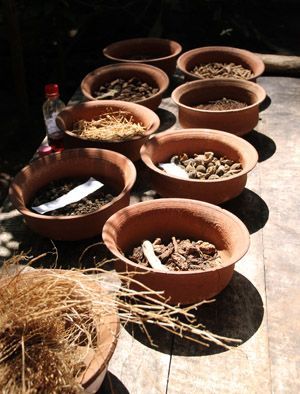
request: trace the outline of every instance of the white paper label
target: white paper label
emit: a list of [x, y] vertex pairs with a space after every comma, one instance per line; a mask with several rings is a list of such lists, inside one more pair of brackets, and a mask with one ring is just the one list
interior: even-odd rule
[[39, 214], [43, 214], [50, 211], [61, 208], [67, 205], [78, 201], [90, 194], [94, 192], [104, 186], [104, 184], [98, 181], [91, 177], [88, 181], [74, 188], [67, 193], [54, 200], [31, 208]]
[[50, 136], [53, 134], [57, 134], [55, 133], [59, 132], [59, 129], [56, 124], [56, 118], [58, 114], [58, 112], [54, 112], [51, 116], [50, 118], [46, 119], [45, 120], [47, 131]]
[[189, 179], [189, 177], [187, 173], [184, 169], [173, 163], [160, 163], [159, 165], [168, 175], [175, 176], [182, 178]]

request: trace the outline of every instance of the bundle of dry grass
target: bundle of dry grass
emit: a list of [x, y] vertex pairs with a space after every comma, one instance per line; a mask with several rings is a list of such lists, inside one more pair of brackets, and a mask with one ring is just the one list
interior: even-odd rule
[[107, 108], [107, 112], [103, 113], [96, 119], [92, 119], [91, 121], [81, 120], [74, 124], [72, 132], [84, 139], [90, 140], [111, 141], [123, 141], [142, 136], [146, 130], [146, 127], [135, 121], [132, 115], [127, 111], [122, 110], [114, 111]]
[[[82, 391], [82, 382], [86, 368], [84, 362], [90, 350], [96, 349], [99, 345], [99, 333], [115, 314], [113, 298], [103, 291], [94, 279], [87, 277], [80, 272], [52, 270], [41, 270], [19, 274], [0, 280], [0, 388], [6, 392], [38, 393], [42, 392], [75, 393]], [[114, 322], [118, 321], [116, 316]]]
[[[229, 343], [238, 341], [212, 334], [201, 325], [196, 323], [192, 310], [203, 303], [183, 308], [166, 304], [161, 295], [139, 284], [141, 291], [129, 289], [132, 282], [138, 283], [128, 273], [124, 275], [108, 273], [101, 268], [82, 271], [38, 270], [24, 273], [19, 273], [0, 279], [0, 387], [3, 393], [38, 393], [42, 392], [61, 393], [77, 393], [82, 392], [85, 378], [89, 365], [86, 365], [86, 357], [92, 349], [96, 355], [99, 351], [103, 359], [104, 350], [103, 337], [108, 343], [110, 358], [118, 333], [118, 318], [124, 323], [135, 323], [141, 326], [152, 344], [152, 339], [147, 331], [146, 323], [155, 324], [177, 335], [187, 338], [205, 346], [209, 346], [210, 341], [230, 349]], [[108, 357], [104, 363], [108, 362]]]

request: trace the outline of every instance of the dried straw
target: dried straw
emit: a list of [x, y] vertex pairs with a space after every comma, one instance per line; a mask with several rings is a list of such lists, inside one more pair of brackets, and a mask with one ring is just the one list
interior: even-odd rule
[[146, 129], [146, 127], [140, 123], [134, 121], [134, 118], [131, 113], [123, 110], [113, 111], [108, 109], [105, 113], [101, 114], [97, 119], [93, 119], [90, 121], [80, 120], [74, 124], [72, 132], [84, 139], [90, 140], [113, 141], [122, 141], [131, 139], [135, 137], [143, 136]]
[[[239, 341], [217, 335], [210, 332], [202, 325], [197, 323], [192, 310], [209, 301], [205, 301], [188, 307], [173, 306], [166, 304], [161, 294], [150, 289], [138, 282], [128, 274], [109, 273], [100, 267], [81, 271], [39, 270], [21, 274], [20, 271], [10, 276], [3, 277], [0, 281], [0, 387], [3, 393], [28, 393], [33, 394], [41, 392], [62, 393], [80, 393], [83, 389], [79, 382], [84, 368], [83, 363], [88, 350], [97, 348], [97, 332], [98, 322], [107, 325], [105, 317], [113, 315], [117, 311], [122, 324], [136, 323], [143, 329], [151, 344], [155, 346], [145, 324], [154, 324], [170, 332], [193, 341], [204, 346], [214, 343], [230, 350], [230, 345]], [[133, 284], [139, 286], [141, 290], [137, 291], [130, 288]]]

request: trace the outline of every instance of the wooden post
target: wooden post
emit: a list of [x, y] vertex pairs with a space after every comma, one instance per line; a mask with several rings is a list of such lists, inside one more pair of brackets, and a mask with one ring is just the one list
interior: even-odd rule
[[266, 74], [280, 75], [293, 76], [300, 76], [300, 56], [290, 56], [271, 54], [264, 54], [256, 53], [262, 59], [265, 64], [266, 70]]

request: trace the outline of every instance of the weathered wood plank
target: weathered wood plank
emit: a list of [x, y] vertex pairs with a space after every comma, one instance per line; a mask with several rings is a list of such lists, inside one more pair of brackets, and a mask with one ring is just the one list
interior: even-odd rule
[[300, 211], [299, 197], [300, 193], [300, 147], [299, 143], [300, 107], [300, 80], [293, 78], [277, 78], [263, 78], [263, 82], [272, 100], [272, 104], [263, 114], [266, 124], [266, 132], [276, 142], [276, 153], [268, 160], [260, 165], [262, 184], [261, 196], [267, 201], [270, 211], [269, 221], [263, 230], [268, 316], [268, 327], [273, 393], [300, 393], [300, 339], [298, 334], [300, 330], [300, 274], [299, 261], [300, 239], [299, 235]]

